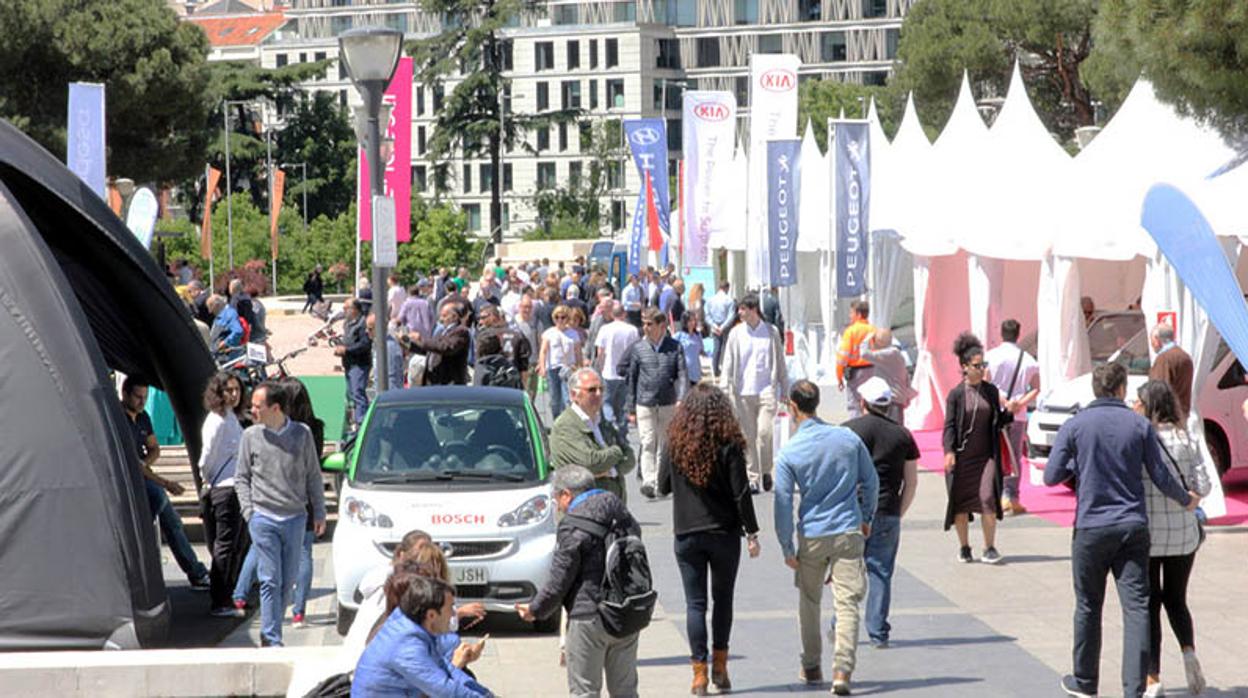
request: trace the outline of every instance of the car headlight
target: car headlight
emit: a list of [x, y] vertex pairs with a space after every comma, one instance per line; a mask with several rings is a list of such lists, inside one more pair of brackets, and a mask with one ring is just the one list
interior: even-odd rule
[[528, 500], [512, 511], [504, 514], [500, 517], [497, 524], [500, 528], [505, 527], [524, 526], [540, 522], [549, 517], [552, 508], [550, 497], [546, 495], [538, 495]]
[[346, 497], [340, 507], [340, 511], [345, 513], [346, 518], [350, 521], [363, 526], [383, 528], [393, 528], [393, 522], [387, 515], [379, 513], [369, 504], [361, 500], [350, 497]]

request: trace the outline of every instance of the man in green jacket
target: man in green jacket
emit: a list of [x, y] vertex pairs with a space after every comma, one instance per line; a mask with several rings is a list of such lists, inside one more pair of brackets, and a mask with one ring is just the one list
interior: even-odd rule
[[585, 467], [595, 475], [598, 487], [625, 499], [624, 476], [635, 468], [635, 455], [625, 439], [620, 437], [613, 425], [602, 417], [603, 393], [603, 382], [597, 371], [591, 368], [581, 368], [574, 373], [569, 383], [572, 405], [555, 420], [551, 433], [550, 445], [552, 461], [555, 469], [566, 465], [577, 465]]

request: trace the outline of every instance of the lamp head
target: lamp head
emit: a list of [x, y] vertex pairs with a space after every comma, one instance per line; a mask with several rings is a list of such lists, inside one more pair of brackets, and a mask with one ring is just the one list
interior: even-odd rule
[[361, 91], [368, 83], [379, 83], [382, 90], [389, 83], [395, 71], [402, 51], [403, 35], [400, 31], [383, 27], [369, 26], [350, 29], [339, 35], [340, 58], [343, 62], [351, 79]]

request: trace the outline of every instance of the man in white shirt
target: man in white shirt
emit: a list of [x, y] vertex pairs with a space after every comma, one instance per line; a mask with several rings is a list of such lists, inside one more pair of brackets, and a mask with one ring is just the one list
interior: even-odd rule
[[723, 372], [724, 388], [732, 401], [746, 440], [747, 473], [754, 493], [772, 488], [773, 450], [773, 427], [778, 403], [787, 382], [782, 340], [776, 327], [763, 321], [760, 310], [760, 299], [756, 293], [750, 293], [740, 302], [738, 310], [742, 321], [729, 334], [724, 351]]
[[388, 289], [388, 294], [387, 298], [390, 321], [393, 322], [398, 319], [401, 308], [408, 295], [398, 276], [392, 273], [388, 277], [387, 281]]
[[637, 275], [633, 274], [629, 276], [627, 284], [623, 290], [621, 296], [622, 302], [628, 321], [636, 328], [640, 328], [642, 310], [645, 303], [645, 291], [639, 283]]
[[1004, 478], [1002, 509], [1004, 513], [1011, 516], [1027, 513], [1019, 498], [1020, 459], [1025, 456], [1024, 445], [1027, 423], [1027, 408], [1036, 398], [1040, 391], [1038, 363], [1035, 358], [1029, 355], [1016, 344], [1021, 326], [1015, 319], [1006, 319], [1001, 326], [1001, 343], [985, 354], [984, 359], [987, 369], [985, 378], [998, 388], [1003, 406], [1015, 416], [1013, 422], [1007, 426], [1005, 432], [1012, 454], [1012, 474]]
[[625, 401], [626, 395], [626, 379], [618, 373], [618, 365], [630, 347], [640, 339], [638, 331], [627, 319], [627, 313], [622, 303], [617, 301], [611, 307], [611, 322], [602, 326], [597, 335], [595, 343], [596, 352], [595, 364], [601, 374], [605, 384], [604, 416], [616, 429], [622, 438], [626, 439], [628, 431], [628, 412]]

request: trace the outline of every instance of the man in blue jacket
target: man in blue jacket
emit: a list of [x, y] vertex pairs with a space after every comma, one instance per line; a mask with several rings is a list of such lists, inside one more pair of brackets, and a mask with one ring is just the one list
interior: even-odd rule
[[1108, 572], [1113, 571], [1123, 615], [1122, 683], [1125, 697], [1137, 697], [1143, 694], [1148, 658], [1149, 624], [1148, 616], [1150, 543], [1142, 469], [1162, 493], [1193, 511], [1200, 497], [1183, 489], [1164, 463], [1156, 431], [1148, 420], [1129, 409], [1123, 401], [1127, 390], [1127, 371], [1121, 364], [1111, 363], [1096, 367], [1091, 378], [1095, 400], [1061, 426], [1045, 468], [1044, 481], [1049, 487], [1072, 480], [1078, 497], [1072, 544], [1072, 570], [1075, 595], [1073, 675], [1064, 676], [1060, 685], [1070, 696], [1097, 696], [1101, 642], [1101, 615]]
[[[796, 571], [796, 584], [799, 590], [799, 622], [803, 648], [801, 678], [808, 684], [822, 683], [820, 612], [822, 590], [830, 566], [836, 613], [836, 638], [834, 656], [833, 693], [847, 696], [856, 658], [860, 607], [866, 590], [864, 548], [878, 501], [879, 478], [871, 456], [861, 439], [849, 429], [828, 424], [815, 417], [819, 403], [819, 387], [803, 379], [792, 386], [788, 397], [798, 430], [777, 456], [774, 512], [776, 533], [787, 565]], [[794, 542], [793, 493], [795, 485], [800, 493], [797, 527], [797, 546]]]

